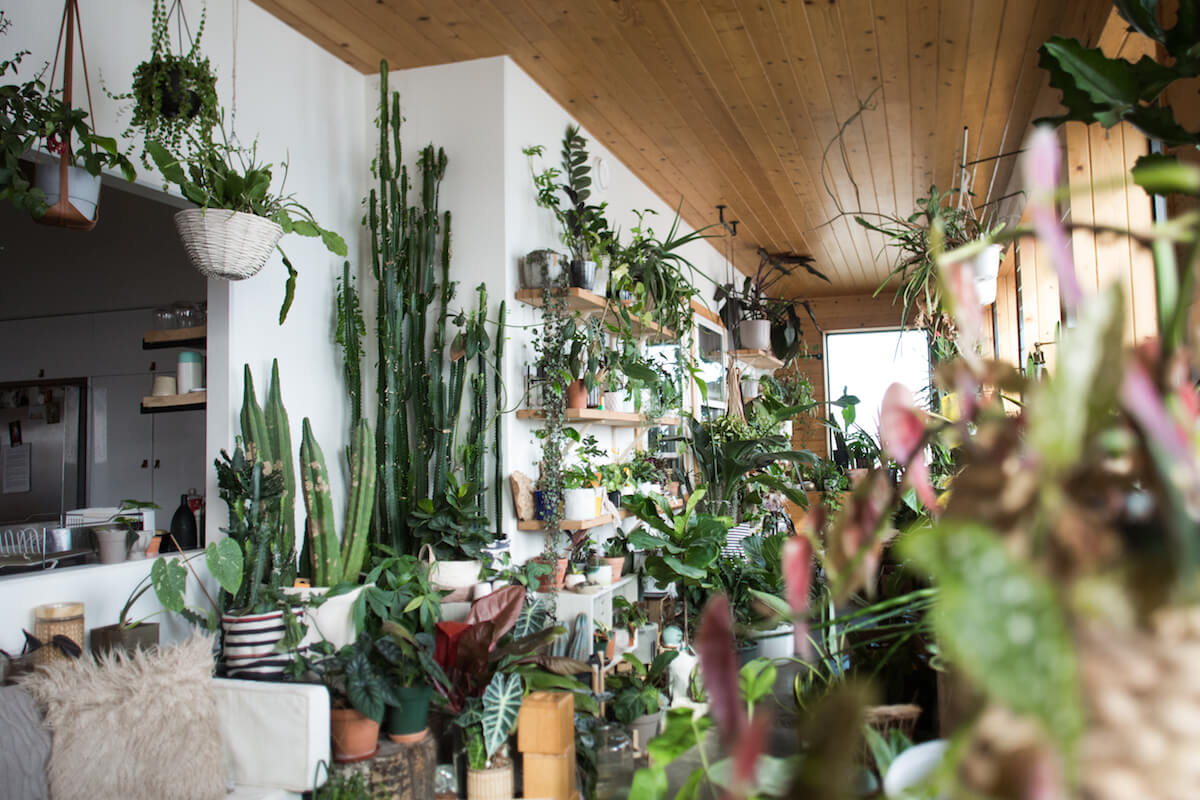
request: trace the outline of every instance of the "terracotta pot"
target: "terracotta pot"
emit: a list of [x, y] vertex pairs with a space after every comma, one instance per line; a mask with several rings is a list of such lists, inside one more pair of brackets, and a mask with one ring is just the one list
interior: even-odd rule
[[570, 382], [567, 387], [567, 407], [573, 409], [583, 409], [587, 408], [587, 403], [588, 393], [584, 383], [581, 379]]
[[619, 557], [606, 557], [604, 560], [610, 565], [612, 572], [612, 582], [614, 583], [620, 579], [623, 569], [625, 561], [625, 556], [621, 556]]
[[467, 794], [468, 800], [510, 800], [514, 797], [513, 770], [511, 764], [506, 766], [480, 770], [469, 769], [467, 776]]
[[567, 570], [569, 562], [567, 558], [558, 558], [554, 564], [550, 564], [547, 560], [540, 558], [533, 559], [536, 563], [545, 564], [553, 567], [553, 571], [548, 575], [539, 576], [539, 581], [538, 592], [549, 592], [561, 590], [565, 583]]
[[374, 756], [378, 749], [380, 723], [369, 718], [354, 709], [334, 709], [330, 711], [331, 742], [334, 762], [347, 763], [365, 760]]

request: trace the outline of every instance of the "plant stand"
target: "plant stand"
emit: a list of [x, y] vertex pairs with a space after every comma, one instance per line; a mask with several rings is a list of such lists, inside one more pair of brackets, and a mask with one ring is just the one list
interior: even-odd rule
[[415, 742], [399, 743], [392, 741], [381, 741], [378, 752], [371, 759], [341, 768], [346, 771], [355, 771], [365, 775], [373, 786], [383, 790], [382, 795], [395, 800], [424, 800], [434, 797], [434, 781], [437, 763], [436, 742], [433, 736], [427, 731], [424, 737]]

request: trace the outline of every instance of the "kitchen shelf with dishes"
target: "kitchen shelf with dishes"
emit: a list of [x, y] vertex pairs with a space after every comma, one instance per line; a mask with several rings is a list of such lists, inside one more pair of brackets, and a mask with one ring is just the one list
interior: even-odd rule
[[[610, 514], [603, 514], [597, 517], [589, 519], [565, 519], [560, 521], [559, 526], [560, 530], [569, 531], [588, 530], [602, 525], [611, 524], [627, 518], [633, 514], [624, 508], [618, 510], [616, 515]], [[541, 520], [526, 520], [518, 522], [518, 530], [525, 531], [540, 531], [545, 529], [545, 522]], [[678, 498], [670, 500], [670, 506], [674, 511], [683, 507], [684, 501]]]
[[[161, 329], [144, 332], [142, 340], [142, 350], [151, 350], [172, 348], [197, 349], [206, 349], [207, 325], [191, 327]], [[207, 394], [205, 388], [184, 393], [144, 396], [141, 401], [141, 414], [179, 412], [206, 409]]]
[[[607, 312], [616, 315], [619, 303], [584, 289], [572, 287], [552, 290], [555, 294], [565, 296], [567, 310], [579, 312], [586, 316]], [[635, 335], [639, 338], [645, 338], [651, 341], [669, 341], [677, 338], [673, 331], [654, 322], [641, 320], [635, 317], [633, 321]], [[540, 308], [543, 304], [543, 289], [523, 289], [516, 292], [516, 300], [528, 305]]]

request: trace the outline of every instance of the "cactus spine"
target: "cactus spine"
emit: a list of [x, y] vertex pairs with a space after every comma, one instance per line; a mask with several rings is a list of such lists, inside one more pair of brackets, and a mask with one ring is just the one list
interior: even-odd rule
[[344, 535], [339, 539], [333, 516], [333, 507], [325, 459], [319, 445], [313, 436], [309, 419], [303, 419], [300, 464], [303, 492], [307, 518], [306, 526], [312, 563], [313, 585], [332, 586], [339, 583], [357, 581], [366, 554], [369, 529], [375, 494], [375, 453], [374, 440], [366, 420], [361, 420], [355, 430], [351, 446], [351, 476]]

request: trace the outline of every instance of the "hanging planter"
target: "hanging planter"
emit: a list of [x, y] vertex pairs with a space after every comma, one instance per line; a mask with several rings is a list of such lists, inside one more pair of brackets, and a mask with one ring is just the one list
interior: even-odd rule
[[180, 211], [175, 216], [175, 223], [189, 261], [200, 273], [208, 277], [233, 281], [248, 278], [258, 273], [272, 254], [283, 233], [283, 227], [269, 219], [244, 212], [199, 208]]

